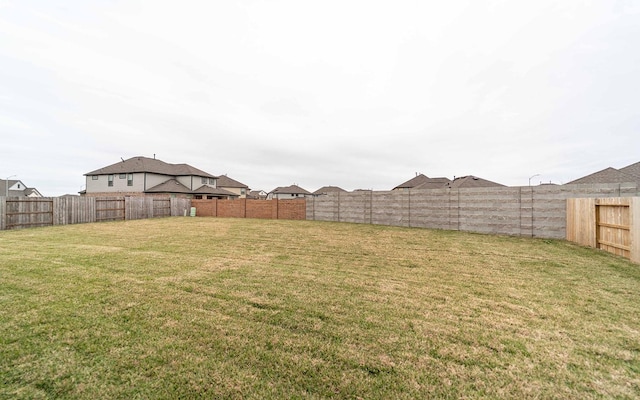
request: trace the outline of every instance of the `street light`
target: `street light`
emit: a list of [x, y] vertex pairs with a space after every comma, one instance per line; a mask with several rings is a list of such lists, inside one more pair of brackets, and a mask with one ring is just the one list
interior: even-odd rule
[[14, 175], [7, 177], [5, 180], [5, 197], [8, 197], [9, 187], [9, 179], [13, 177], [15, 177], [18, 175]]
[[540, 176], [540, 174], [536, 174], [532, 176], [529, 178], [529, 186], [531, 186], [531, 179], [537, 176]]

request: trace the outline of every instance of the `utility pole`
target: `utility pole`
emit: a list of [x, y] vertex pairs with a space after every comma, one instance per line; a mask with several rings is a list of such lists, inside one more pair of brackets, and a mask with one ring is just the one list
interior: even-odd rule
[[540, 176], [540, 174], [536, 174], [532, 176], [529, 178], [529, 186], [531, 186], [531, 179], [537, 176]]
[[8, 197], [9, 187], [9, 179], [13, 177], [17, 177], [17, 175], [13, 175], [8, 177], [5, 179], [5, 197]]

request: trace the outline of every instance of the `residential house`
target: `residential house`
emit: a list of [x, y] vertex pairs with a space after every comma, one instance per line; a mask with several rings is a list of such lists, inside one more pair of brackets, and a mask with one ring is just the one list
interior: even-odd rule
[[311, 197], [312, 195], [310, 192], [296, 185], [293, 185], [285, 187], [279, 187], [273, 190], [268, 194], [267, 199], [291, 199]]
[[252, 190], [247, 194], [247, 198], [252, 199], [258, 199], [263, 200], [267, 198], [268, 194], [268, 193], [263, 190]]
[[89, 196], [109, 196], [115, 195], [148, 196], [166, 195], [204, 199], [223, 198], [238, 198], [239, 194], [216, 186], [218, 177], [186, 164], [170, 164], [155, 158], [137, 156], [84, 174], [86, 178], [86, 189], [79, 194]]
[[347, 191], [339, 187], [335, 186], [325, 186], [321, 188], [312, 193], [314, 197], [315, 196], [319, 196], [326, 195], [329, 193], [332, 193], [347, 192]]
[[248, 186], [233, 179], [228, 177], [227, 175], [219, 175], [216, 180], [216, 187], [234, 193], [240, 197], [238, 198], [246, 198], [248, 191], [249, 187]]
[[28, 187], [20, 180], [6, 180], [0, 179], [0, 196], [19, 197], [43, 197], [41, 193], [37, 189]]
[[492, 187], [506, 187], [504, 185], [481, 178], [471, 175], [468, 176], [456, 177], [455, 176], [453, 181], [449, 182], [446, 187], [454, 189], [461, 188], [469, 188]]
[[613, 183], [629, 183], [634, 182], [640, 184], [640, 162], [618, 169], [610, 167], [604, 169], [566, 183], [567, 184], [590, 184]]
[[447, 177], [430, 178], [423, 174], [416, 174], [415, 177], [393, 188], [393, 190], [401, 191], [411, 189], [429, 189], [444, 188], [447, 184], [451, 182]]

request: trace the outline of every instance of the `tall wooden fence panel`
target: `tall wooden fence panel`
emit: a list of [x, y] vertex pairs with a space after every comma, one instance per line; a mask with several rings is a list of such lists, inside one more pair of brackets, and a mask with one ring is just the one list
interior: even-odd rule
[[54, 209], [54, 225], [60, 225], [86, 223], [96, 222], [96, 202], [94, 197], [88, 197], [66, 196], [64, 197], [60, 197], [52, 198]]
[[170, 200], [170, 216], [185, 216], [189, 215], [192, 200], [187, 198], [183, 198], [172, 197]]
[[125, 220], [126, 216], [125, 197], [95, 197], [96, 205], [96, 221], [99, 222], [121, 220]]
[[5, 229], [20, 229], [25, 228], [49, 226], [53, 225], [54, 217], [53, 199], [49, 198], [26, 198], [10, 197], [5, 200]]
[[598, 248], [608, 252], [628, 258], [635, 262], [640, 263], [640, 197], [629, 197], [625, 198], [601, 198], [567, 199], [567, 240], [583, 245]]

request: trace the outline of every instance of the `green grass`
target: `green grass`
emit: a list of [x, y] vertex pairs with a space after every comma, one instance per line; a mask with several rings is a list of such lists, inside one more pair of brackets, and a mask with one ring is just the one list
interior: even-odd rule
[[393, 227], [315, 222], [201, 218], [168, 218], [0, 232], [0, 398], [118, 398], [125, 399], [228, 398], [232, 399], [295, 398], [411, 399], [422, 398], [640, 398], [640, 267], [615, 256], [563, 242]]

